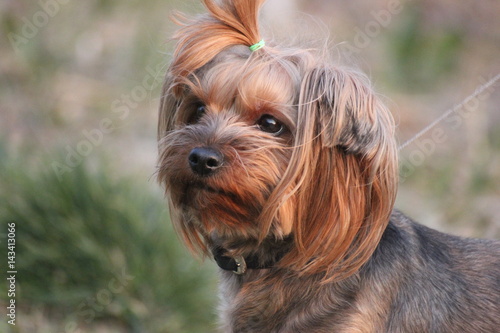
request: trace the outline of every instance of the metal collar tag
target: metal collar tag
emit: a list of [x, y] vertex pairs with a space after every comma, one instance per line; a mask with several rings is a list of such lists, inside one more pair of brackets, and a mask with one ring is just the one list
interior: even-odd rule
[[236, 270], [233, 270], [233, 274], [234, 273], [238, 275], [241, 275], [245, 273], [247, 269], [247, 266], [243, 256], [236, 256], [233, 258], [235, 262], [237, 267]]

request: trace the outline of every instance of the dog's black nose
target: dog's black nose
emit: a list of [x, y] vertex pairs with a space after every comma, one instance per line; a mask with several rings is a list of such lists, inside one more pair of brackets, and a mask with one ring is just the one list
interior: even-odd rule
[[207, 176], [212, 174], [223, 165], [223, 155], [218, 151], [212, 148], [208, 147], [198, 147], [193, 149], [190, 153], [188, 158], [190, 167], [191, 167], [192, 171], [201, 176]]

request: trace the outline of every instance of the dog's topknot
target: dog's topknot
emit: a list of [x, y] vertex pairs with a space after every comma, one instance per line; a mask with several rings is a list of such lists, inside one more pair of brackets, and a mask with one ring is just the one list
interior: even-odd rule
[[209, 12], [193, 20], [177, 19], [176, 21], [183, 26], [173, 37], [178, 40], [174, 54], [174, 61], [171, 66], [172, 73], [175, 77], [182, 78], [197, 70], [213, 59], [219, 53], [228, 47], [236, 45], [245, 45], [249, 47], [261, 40], [258, 24], [259, 9], [266, 0], [243, 0], [237, 1], [223, 0], [219, 1], [213, 0], [202, 0]]

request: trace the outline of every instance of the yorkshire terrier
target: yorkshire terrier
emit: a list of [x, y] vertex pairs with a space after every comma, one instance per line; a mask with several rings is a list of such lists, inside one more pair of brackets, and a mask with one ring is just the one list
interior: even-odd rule
[[500, 241], [466, 239], [443, 234], [416, 223], [393, 209], [398, 183], [397, 151], [393, 119], [363, 74], [332, 64], [312, 49], [286, 48], [266, 44], [259, 33], [258, 12], [264, 0], [203, 0], [209, 13], [192, 19], [183, 19], [181, 28], [174, 37], [177, 42], [172, 62], [167, 72], [160, 107], [158, 131], [159, 149], [159, 181], [166, 189], [173, 223], [191, 250], [213, 256], [220, 267], [220, 320], [223, 333], [354, 332], [432, 333], [445, 332], [500, 332]]

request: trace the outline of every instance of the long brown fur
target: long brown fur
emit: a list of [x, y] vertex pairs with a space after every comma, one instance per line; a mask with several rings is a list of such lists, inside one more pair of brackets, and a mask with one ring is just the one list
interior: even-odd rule
[[[230, 257], [256, 255], [264, 262], [276, 257], [276, 252], [287, 252], [272, 268], [250, 270], [241, 277], [225, 271], [221, 273], [221, 319], [224, 332], [451, 332], [451, 328], [467, 324], [469, 312], [458, 320], [446, 319], [451, 308], [437, 305], [430, 307], [442, 312], [435, 319], [428, 308], [431, 291], [415, 306], [411, 294], [405, 293], [408, 303], [400, 299], [411, 275], [425, 269], [426, 254], [416, 252], [424, 238], [415, 236], [423, 229], [393, 210], [397, 187], [397, 155], [392, 116], [373, 91], [367, 78], [358, 72], [331, 64], [312, 50], [278, 48], [268, 44], [257, 52], [250, 52], [249, 46], [261, 40], [257, 18], [263, 0], [203, 0], [209, 13], [190, 20], [185, 19], [175, 37], [178, 41], [166, 78], [161, 99], [158, 130], [159, 150], [159, 182], [164, 185], [169, 199], [173, 223], [191, 250], [209, 255], [214, 248], [223, 248]], [[481, 292], [466, 294], [475, 299], [488, 294], [483, 289], [494, 288], [488, 300], [476, 302], [488, 319], [478, 327], [485, 330], [462, 330], [466, 332], [487, 332], [500, 322], [491, 312], [500, 310], [500, 269], [492, 264], [499, 263], [499, 243], [468, 245], [472, 254], [489, 248], [485, 263], [472, 274], [483, 276], [481, 269], [492, 269], [490, 279], [471, 279], [469, 283], [482, 283]], [[208, 147], [223, 156], [223, 163], [217, 173], [202, 177], [190, 168], [189, 155], [197, 147]], [[277, 135], [263, 131], [257, 124], [266, 115], [273, 116], [285, 129]], [[441, 238], [443, 251], [448, 248], [446, 237], [425, 231], [433, 241]], [[458, 275], [460, 257], [450, 250]], [[420, 287], [429, 288], [433, 283], [422, 282]], [[418, 293], [418, 286], [411, 286], [412, 293]], [[435, 268], [431, 265], [426, 269], [430, 275]], [[202, 105], [204, 114], [195, 113]], [[396, 304], [409, 310], [395, 308]], [[454, 274], [445, 277], [454, 280]]]

